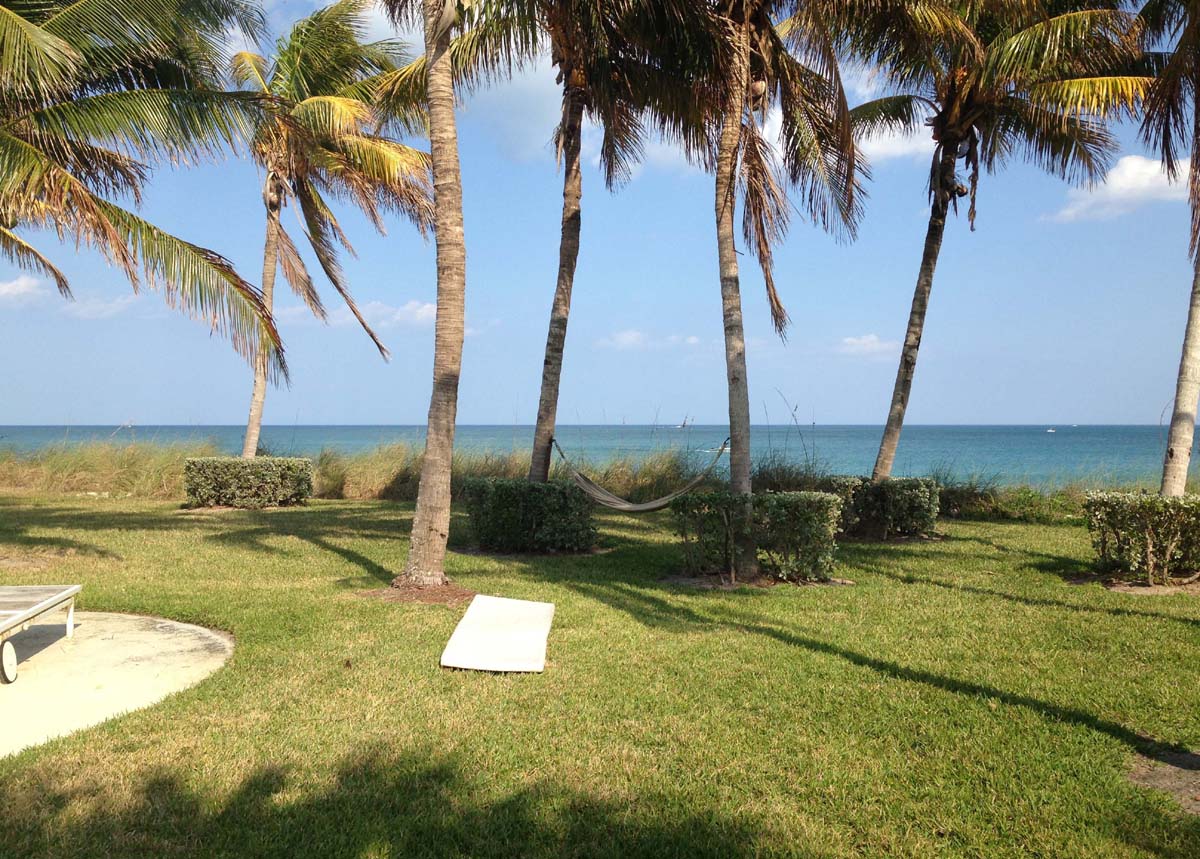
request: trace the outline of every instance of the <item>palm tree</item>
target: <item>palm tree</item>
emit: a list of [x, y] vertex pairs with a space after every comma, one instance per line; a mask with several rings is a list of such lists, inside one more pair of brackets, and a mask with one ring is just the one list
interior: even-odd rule
[[[935, 143], [929, 178], [930, 215], [918, 277], [889, 412], [872, 477], [877, 481], [890, 477], [910, 394], [934, 275], [949, 211], [965, 196], [969, 201], [968, 219], [973, 231], [976, 214], [976, 192], [981, 167], [992, 173], [1015, 155], [1069, 181], [1093, 181], [1103, 175], [1115, 143], [1100, 120], [1108, 113], [1132, 103], [1144, 86], [1142, 78], [1118, 73], [1136, 58], [1135, 41], [1128, 36], [1130, 19], [1115, 3], [995, 1], [960, 5], [960, 26], [953, 33], [924, 31], [920, 16], [910, 16], [864, 45], [898, 92], [859, 106], [852, 111], [856, 126], [864, 135], [897, 130], [912, 132], [925, 125]], [[960, 160], [968, 174], [964, 183], [957, 171]]]
[[[696, 47], [697, 37], [705, 35], [709, 18], [703, 5], [665, 0], [492, 0], [470, 6], [449, 49], [456, 82], [464, 90], [511, 74], [516, 67], [529, 64], [548, 52], [562, 90], [562, 114], [554, 135], [563, 172], [563, 200], [557, 277], [549, 322], [529, 480], [543, 483], [548, 477], [574, 276], [580, 248], [582, 183], [580, 156], [584, 115], [603, 129], [599, 159], [610, 191], [627, 180], [640, 153], [647, 119], [678, 139], [698, 158], [703, 147], [702, 114], [686, 75], [694, 70], [675, 64], [668, 73], [663, 62], [682, 43]], [[390, 97], [409, 102], [422, 92], [426, 68], [423, 57], [392, 78]]]
[[1164, 461], [1160, 492], [1165, 496], [1179, 496], [1185, 493], [1193, 445], [1200, 388], [1200, 108], [1195, 101], [1200, 81], [1200, 3], [1181, 0], [1151, 0], [1143, 8], [1139, 17], [1147, 44], [1152, 46], [1169, 45], [1169, 52], [1149, 55], [1157, 71], [1144, 100], [1143, 138], [1159, 151], [1169, 178], [1176, 179], [1180, 171], [1180, 145], [1191, 149], [1188, 179], [1191, 216], [1190, 248], [1194, 269], [1187, 320], [1176, 384], [1175, 398]]
[[631, 164], [639, 157], [647, 117], [670, 135], [683, 138], [693, 152], [701, 151], [691, 130], [703, 121], [694, 86], [684, 74], [666, 74], [663, 62], [678, 62], [674, 54], [681, 43], [694, 47], [708, 20], [704, 5], [676, 9], [668, 1], [654, 4], [599, 2], [595, 0], [542, 0], [536, 4], [534, 24], [545, 33], [562, 92], [562, 115], [555, 136], [563, 172], [563, 195], [558, 268], [547, 335], [529, 475], [529, 481], [544, 482], [548, 479], [574, 276], [580, 248], [582, 184], [580, 159], [584, 114], [603, 129], [599, 156], [609, 190], [629, 179]]
[[0, 1], [0, 253], [14, 264], [52, 279], [64, 297], [72, 297], [69, 281], [50, 259], [20, 234], [25, 228], [47, 228], [97, 250], [125, 273], [136, 291], [143, 280], [162, 291], [167, 302], [228, 336], [236, 349], [250, 361], [264, 354], [272, 373], [286, 374], [279, 337], [258, 290], [242, 279], [224, 257], [158, 229], [113, 200], [125, 197], [138, 204], [150, 172], [149, 158], [180, 162], [212, 156], [244, 138], [259, 107], [253, 98], [216, 91], [224, 39], [231, 27], [253, 37], [262, 29], [261, 12], [241, 0], [44, 0], [36, 3]]
[[455, 113], [454, 74], [450, 52], [451, 35], [459, 13], [453, 0], [386, 0], [385, 5], [396, 23], [423, 22], [425, 47], [425, 90], [434, 192], [437, 286], [433, 381], [424, 452], [409, 553], [404, 572], [394, 580], [395, 585], [437, 586], [448, 582], [443, 569], [450, 515], [450, 478], [465, 320], [466, 258], [463, 223], [462, 192]]
[[[319, 319], [326, 318], [322, 302], [296, 246], [281, 223], [281, 209], [294, 198], [301, 215], [309, 245], [330, 282], [385, 358], [387, 351], [354, 303], [338, 260], [337, 244], [353, 251], [326, 198], [348, 200], [364, 212], [379, 232], [384, 233], [383, 214], [390, 211], [407, 216], [423, 234], [432, 221], [427, 155], [373, 131], [382, 124], [398, 123], [407, 130], [420, 113], [418, 105], [391, 103], [392, 111], [383, 115], [374, 104], [379, 85], [402, 57], [395, 41], [364, 43], [368, 0], [342, 0], [297, 22], [278, 42], [272, 59], [245, 51], [234, 56], [232, 66], [237, 85], [262, 96], [269, 107], [261, 116], [251, 143], [252, 158], [266, 171], [262, 194], [266, 217], [262, 289], [266, 310], [271, 311], [276, 273], [281, 268], [289, 285]], [[255, 363], [254, 384], [242, 456], [256, 456], [268, 377], [267, 355], [263, 353]]]
[[[852, 234], [860, 210], [857, 159], [848, 109], [839, 74], [836, 52], [852, 4], [781, 2], [766, 0], [722, 0], [715, 6], [729, 44], [714, 72], [720, 88], [714, 117], [719, 129], [715, 147], [715, 214], [724, 332], [730, 428], [730, 482], [733, 493], [751, 493], [750, 411], [738, 258], [734, 218], [739, 189], [743, 204], [743, 238], [753, 249], [763, 274], [769, 306], [777, 332], [783, 337], [789, 319], [774, 285], [771, 248], [784, 237], [789, 219], [788, 185], [798, 189], [809, 216], [823, 227]], [[756, 571], [756, 546], [748, 531], [735, 548], [735, 572], [746, 575]], [[778, 110], [782, 126], [777, 153], [762, 128], [771, 110]]]

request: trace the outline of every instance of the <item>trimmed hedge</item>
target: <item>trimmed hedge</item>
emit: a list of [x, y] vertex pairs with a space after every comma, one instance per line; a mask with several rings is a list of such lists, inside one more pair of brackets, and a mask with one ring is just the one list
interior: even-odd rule
[[774, 576], [787, 581], [827, 581], [832, 573], [842, 504], [839, 496], [822, 492], [799, 492], [763, 493], [752, 496], [752, 508], [747, 505], [745, 495], [723, 491], [690, 493], [672, 501], [671, 508], [683, 544], [686, 568], [692, 574], [729, 573], [734, 569], [734, 547], [737, 540], [751, 530], [756, 540], [760, 569]]
[[1088, 527], [1102, 569], [1139, 574], [1151, 585], [1172, 583], [1174, 579], [1187, 578], [1200, 573], [1200, 496], [1192, 495], [1166, 498], [1154, 494], [1107, 492], [1091, 492], [1086, 497], [1084, 503]]
[[878, 482], [864, 481], [854, 494], [854, 503], [857, 520], [854, 530], [856, 535], [887, 540], [891, 536], [922, 537], [934, 535], [939, 509], [939, 489], [935, 480], [924, 478], [890, 478]]
[[857, 503], [857, 498], [866, 480], [859, 477], [834, 475], [819, 478], [813, 488], [817, 491], [833, 494], [840, 498], [842, 502], [838, 531], [839, 534], [852, 535], [856, 533], [860, 521]]
[[593, 503], [579, 487], [567, 481], [532, 483], [523, 479], [499, 478], [477, 478], [464, 481], [463, 493], [475, 537], [482, 550], [503, 552], [586, 552], [594, 547], [597, 532], [592, 520]]
[[887, 539], [892, 536], [915, 537], [931, 536], [934, 532], [939, 511], [939, 486], [935, 480], [924, 478], [890, 478], [874, 484], [869, 478], [836, 475], [817, 478], [814, 489], [838, 496], [842, 501], [838, 532], [841, 535], [872, 539]]
[[184, 466], [184, 480], [187, 503], [190, 507], [225, 506], [244, 508], [257, 508], [302, 504], [311, 496], [313, 488], [313, 464], [308, 458], [258, 457], [250, 459], [235, 457], [204, 457], [186, 459]]

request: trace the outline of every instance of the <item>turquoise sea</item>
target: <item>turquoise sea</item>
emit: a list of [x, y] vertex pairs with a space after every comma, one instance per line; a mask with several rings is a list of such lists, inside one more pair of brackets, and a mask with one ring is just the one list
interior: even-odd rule
[[[1155, 426], [1067, 426], [906, 426], [896, 463], [896, 474], [925, 475], [935, 470], [951, 472], [960, 477], [979, 476], [1005, 484], [1060, 485], [1073, 482], [1104, 484], [1153, 483], [1158, 477], [1167, 428]], [[562, 425], [557, 436], [571, 458], [596, 463], [617, 456], [640, 457], [654, 451], [679, 450], [701, 457], [718, 448], [728, 432], [724, 426]], [[836, 473], [869, 473], [883, 428], [863, 425], [763, 426], [753, 428], [753, 456], [779, 455], [800, 462], [813, 462]], [[240, 452], [243, 426], [0, 426], [0, 446], [28, 451], [55, 444], [96, 441], [165, 443], [210, 441], [229, 453]], [[261, 443], [276, 454], [314, 455], [324, 447], [351, 453], [394, 442], [423, 443], [424, 426], [265, 426]], [[532, 439], [532, 426], [463, 426], [457, 428], [456, 445], [460, 450], [500, 452], [525, 451]]]

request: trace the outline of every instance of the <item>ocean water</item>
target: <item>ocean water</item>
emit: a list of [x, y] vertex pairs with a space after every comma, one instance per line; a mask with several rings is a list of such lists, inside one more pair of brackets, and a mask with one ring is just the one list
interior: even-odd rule
[[[914, 426], [905, 427], [896, 461], [895, 474], [922, 476], [937, 470], [963, 477], [978, 476], [1004, 484], [1059, 485], [1075, 482], [1106, 484], [1153, 483], [1159, 476], [1167, 429], [1159, 426]], [[599, 463], [616, 456], [642, 457], [651, 452], [679, 450], [706, 460], [728, 434], [725, 426], [560, 425], [557, 437], [571, 459]], [[870, 472], [882, 430], [880, 426], [754, 426], [752, 430], [752, 455], [776, 455], [800, 462], [812, 462], [835, 473], [862, 474]], [[228, 453], [240, 453], [243, 426], [0, 426], [0, 446], [28, 452], [49, 445], [96, 441], [173, 443], [209, 441]], [[264, 426], [260, 442], [276, 454], [314, 455], [325, 447], [351, 454], [391, 443], [423, 444], [424, 426]], [[465, 425], [457, 428], [456, 447], [463, 451], [524, 452], [532, 441], [532, 426], [487, 426]]]

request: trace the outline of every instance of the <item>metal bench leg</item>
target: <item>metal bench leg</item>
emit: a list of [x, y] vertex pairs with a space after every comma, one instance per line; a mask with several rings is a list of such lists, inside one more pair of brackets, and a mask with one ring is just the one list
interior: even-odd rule
[[73, 638], [75, 602], [73, 598], [69, 604], [67, 612], [66, 625], [66, 638]]

